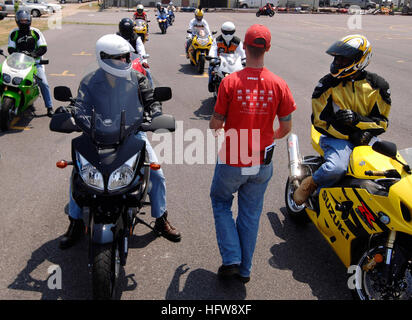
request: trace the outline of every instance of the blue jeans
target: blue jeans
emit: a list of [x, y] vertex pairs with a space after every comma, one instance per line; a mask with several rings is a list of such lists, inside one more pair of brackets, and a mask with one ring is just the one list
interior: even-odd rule
[[[222, 257], [223, 265], [239, 264], [240, 275], [245, 277], [249, 276], [251, 271], [253, 254], [255, 249], [259, 225], [260, 216], [262, 211], [265, 191], [273, 173], [273, 164], [258, 166], [257, 173], [250, 175], [246, 175], [242, 173], [242, 168], [230, 166], [225, 164], [217, 163], [211, 187], [210, 194], [215, 222], [216, 233], [218, 246]], [[238, 194], [238, 215], [236, 221], [233, 219], [231, 207], [236, 191]]]
[[319, 144], [324, 152], [324, 157], [325, 161], [313, 175], [313, 179], [318, 187], [329, 187], [333, 185], [339, 181], [346, 174], [351, 154], [353, 150], [354, 146], [350, 141], [323, 136], [321, 136]]
[[37, 67], [37, 76], [42, 80], [38, 82], [38, 83], [46, 108], [52, 108], [53, 106], [50, 89], [47, 80], [44, 66], [42, 65], [36, 65]]
[[[161, 217], [166, 210], [166, 187], [165, 178], [162, 169], [155, 171], [151, 169], [150, 176], [151, 187], [148, 193], [150, 199], [151, 205], [151, 213], [152, 217], [157, 218]], [[69, 216], [75, 219], [82, 219], [82, 210], [75, 201], [72, 196], [71, 188], [72, 186], [70, 184]], [[147, 138], [146, 132], [139, 132], [136, 136], [140, 139], [146, 141], [146, 149], [148, 153], [149, 162], [158, 162], [157, 157]]]

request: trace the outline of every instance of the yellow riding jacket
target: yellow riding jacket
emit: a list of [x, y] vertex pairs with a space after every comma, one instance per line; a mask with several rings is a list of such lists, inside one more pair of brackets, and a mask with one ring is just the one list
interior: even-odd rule
[[[389, 84], [381, 77], [373, 73], [362, 71], [355, 80], [338, 79], [329, 74], [321, 79], [315, 89], [312, 96], [312, 123], [318, 131], [325, 135], [339, 139], [350, 140], [350, 135], [358, 131], [368, 131], [376, 136], [386, 131], [388, 124], [388, 118], [391, 106], [391, 102]], [[350, 109], [358, 114], [359, 121], [354, 127], [345, 125], [335, 120], [335, 113], [340, 109]]]

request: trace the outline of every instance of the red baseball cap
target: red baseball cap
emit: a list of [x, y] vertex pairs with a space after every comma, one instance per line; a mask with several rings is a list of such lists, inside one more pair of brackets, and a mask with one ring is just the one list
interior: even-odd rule
[[254, 24], [246, 31], [244, 43], [247, 45], [262, 48], [266, 48], [266, 52], [270, 49], [271, 35], [270, 31], [266, 26], [258, 24]]

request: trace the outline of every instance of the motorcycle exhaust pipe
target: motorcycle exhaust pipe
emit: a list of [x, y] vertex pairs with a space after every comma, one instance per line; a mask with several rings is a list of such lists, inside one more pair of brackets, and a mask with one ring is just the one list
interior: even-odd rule
[[300, 166], [301, 162], [301, 158], [299, 150], [298, 138], [296, 134], [291, 134], [288, 136], [287, 143], [288, 155], [289, 165], [288, 163], [289, 171], [289, 176], [290, 182], [298, 186], [298, 180], [301, 176], [301, 168]]

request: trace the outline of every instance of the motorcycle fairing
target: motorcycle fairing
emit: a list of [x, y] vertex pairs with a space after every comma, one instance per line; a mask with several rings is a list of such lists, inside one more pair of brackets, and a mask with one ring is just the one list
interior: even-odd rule
[[108, 196], [111, 196], [124, 193], [124, 188], [114, 191], [108, 192], [107, 188], [108, 180], [112, 172], [113, 172], [125, 163], [129, 159], [136, 154], [140, 153], [135, 172], [135, 176], [133, 181], [129, 186], [125, 186], [125, 188], [129, 188], [137, 186], [138, 183], [139, 169], [143, 164], [145, 151], [145, 142], [139, 139], [134, 135], [128, 136], [122, 144], [115, 148], [105, 149], [98, 149], [93, 143], [90, 137], [86, 134], [82, 134], [82, 135], [72, 140], [72, 155], [73, 163], [75, 163], [77, 171], [79, 170], [79, 166], [77, 162], [76, 151], [78, 152], [103, 175], [103, 179], [105, 184], [105, 191], [92, 190], [96, 194], [104, 194]]

